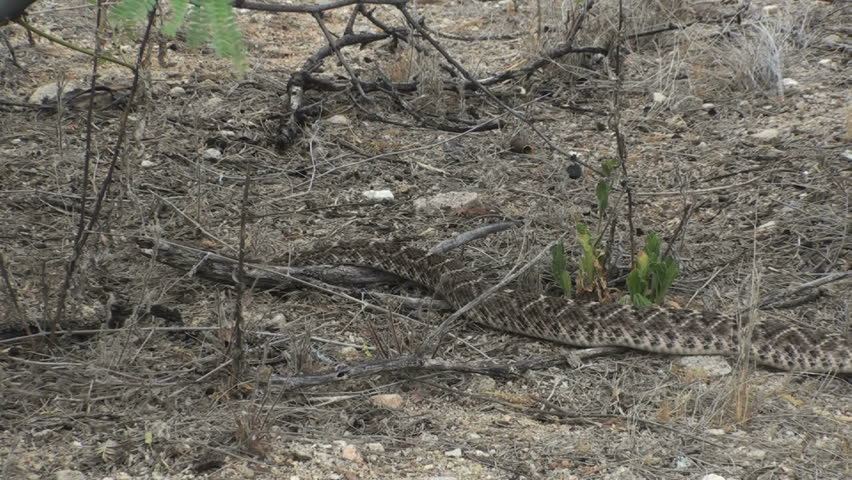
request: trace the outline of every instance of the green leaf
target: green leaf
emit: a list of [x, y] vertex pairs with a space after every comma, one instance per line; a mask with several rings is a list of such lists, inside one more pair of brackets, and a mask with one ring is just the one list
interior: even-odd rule
[[610, 190], [610, 186], [608, 182], [604, 180], [598, 182], [596, 189], [596, 195], [598, 200], [599, 206], [599, 214], [603, 217], [608, 207], [608, 202]]
[[552, 247], [552, 272], [557, 276], [563, 271], [565, 271], [566, 267], [564, 248], [564, 242], [560, 240], [557, 244]]
[[188, 24], [187, 35], [187, 43], [192, 48], [197, 48], [204, 44], [208, 37], [210, 20], [209, 17], [209, 8], [204, 7], [205, 3], [193, 8], [187, 15]]
[[619, 163], [617, 159], [607, 159], [602, 162], [602, 168], [603, 174], [608, 178], [617, 167], [618, 167]]
[[[173, 37], [181, 26], [186, 23], [187, 42], [190, 47], [197, 48], [209, 41], [215, 53], [220, 57], [229, 59], [240, 73], [247, 71], [246, 50], [242, 35], [238, 27], [231, 0], [168, 0], [172, 7], [171, 17], [163, 24], [162, 33]], [[118, 25], [133, 25], [142, 21], [157, 6], [157, 0], [122, 0], [110, 11], [110, 19]]]
[[571, 278], [567, 271], [565, 256], [564, 243], [560, 240], [552, 249], [552, 270], [554, 277], [566, 296], [570, 296], [572, 289]]
[[652, 264], [651, 259], [645, 251], [641, 251], [637, 257], [636, 265], [634, 269], [643, 281], [647, 279], [649, 266]]
[[645, 307], [653, 305], [651, 301], [643, 295], [638, 294], [636, 295], [632, 295], [631, 298], [633, 305], [637, 307]]
[[578, 233], [578, 241], [583, 251], [583, 253], [580, 264], [580, 273], [585, 282], [577, 282], [585, 285], [590, 284], [594, 277], [596, 271], [597, 259], [595, 254], [594, 247], [591, 242], [591, 235], [585, 224], [579, 223], [577, 227]]
[[654, 232], [650, 232], [647, 237], [646, 242], [644, 250], [650, 258], [650, 262], [654, 263], [658, 261], [660, 257], [661, 247], [661, 241], [658, 236]]
[[667, 258], [664, 262], [653, 264], [651, 273], [652, 279], [653, 302], [658, 304], [661, 303], [679, 272], [677, 267], [671, 258]]
[[189, 0], [171, 0], [172, 8], [172, 14], [168, 21], [166, 21], [162, 28], [163, 33], [169, 36], [175, 36], [179, 27], [184, 23], [188, 9], [189, 4]]
[[646, 290], [646, 283], [642, 277], [637, 270], [633, 270], [627, 277], [626, 281], [627, 283], [628, 291], [631, 297], [637, 295], [643, 295]]
[[572, 293], [572, 283], [570, 274], [566, 271], [562, 271], [560, 277], [558, 277], [558, 281], [562, 289], [565, 296], [570, 296]]
[[122, 0], [119, 4], [112, 8], [109, 15], [110, 20], [117, 24], [123, 24], [125, 25], [134, 24], [144, 19], [148, 14], [156, 5], [156, 0]]

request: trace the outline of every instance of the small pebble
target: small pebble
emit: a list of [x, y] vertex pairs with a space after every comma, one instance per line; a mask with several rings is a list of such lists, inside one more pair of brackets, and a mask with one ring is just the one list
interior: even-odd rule
[[177, 86], [169, 90], [169, 96], [174, 97], [180, 97], [186, 95], [186, 91], [183, 87]]

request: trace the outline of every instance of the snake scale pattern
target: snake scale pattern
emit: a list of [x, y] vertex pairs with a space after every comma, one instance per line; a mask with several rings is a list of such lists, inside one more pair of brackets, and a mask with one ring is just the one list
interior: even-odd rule
[[[639, 308], [611, 303], [582, 303], [561, 297], [548, 297], [520, 291], [498, 290], [467, 313], [476, 323], [489, 328], [568, 345], [586, 347], [615, 346], [665, 354], [692, 355], [738, 355], [741, 338], [740, 325], [735, 317], [714, 312], [651, 307]], [[479, 296], [491, 286], [457, 259], [441, 254], [429, 254], [414, 247], [390, 243], [372, 243], [346, 247], [336, 246], [312, 252], [310, 263], [363, 266], [385, 271], [416, 282], [430, 288], [455, 308], [460, 308]], [[750, 345], [750, 356], [759, 364], [789, 371], [852, 373], [852, 355], [849, 340], [841, 333], [802, 328], [781, 320], [765, 319], [753, 327]]]

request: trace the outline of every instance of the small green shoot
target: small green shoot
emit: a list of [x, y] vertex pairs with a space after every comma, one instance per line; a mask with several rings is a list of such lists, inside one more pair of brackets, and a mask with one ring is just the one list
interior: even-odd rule
[[577, 240], [582, 250], [582, 256], [580, 262], [579, 270], [576, 276], [575, 285], [579, 293], [590, 293], [596, 291], [603, 292], [605, 283], [601, 261], [604, 252], [597, 250], [593, 242], [591, 233], [584, 224], [578, 222], [577, 229]]
[[605, 217], [608, 206], [609, 195], [611, 188], [610, 184], [606, 180], [602, 180], [597, 183], [596, 189], [596, 195], [598, 200], [599, 210], [599, 214], [601, 218]]
[[552, 272], [557, 283], [562, 289], [565, 296], [570, 296], [572, 292], [572, 284], [571, 277], [566, 268], [565, 252], [564, 243], [560, 240], [552, 249]]
[[627, 277], [628, 296], [622, 298], [622, 303], [631, 303], [636, 306], [647, 306], [661, 303], [679, 272], [672, 257], [661, 259], [661, 242], [655, 233], [649, 233], [645, 246], [638, 256], [635, 268]]
[[612, 188], [612, 174], [618, 165], [618, 161], [614, 159], [607, 159], [602, 162], [602, 170], [605, 176], [605, 178], [599, 181], [596, 187], [596, 195], [598, 202], [598, 211], [600, 219], [606, 218], [606, 214], [609, 204], [609, 198]]

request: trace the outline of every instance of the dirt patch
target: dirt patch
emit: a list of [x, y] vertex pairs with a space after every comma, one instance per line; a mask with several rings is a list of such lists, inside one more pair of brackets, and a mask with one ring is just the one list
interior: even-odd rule
[[[240, 79], [227, 62], [176, 41], [166, 42], [168, 67], [153, 61], [143, 94], [129, 120], [127, 151], [118, 164], [107, 201], [70, 285], [61, 339], [19, 339], [20, 317], [45, 328], [55, 312], [78, 225], [81, 185], [99, 188], [111, 159], [132, 74], [121, 66], [105, 65], [99, 72], [113, 99], [95, 112], [90, 177], [83, 179], [86, 110], [21, 107], [38, 87], [57, 81], [85, 81], [92, 68], [87, 57], [43, 40], [31, 46], [19, 26], [4, 27], [22, 68], [14, 67], [3, 49], [0, 103], [0, 243], [12, 288], [0, 287], [0, 453], [2, 478], [74, 478], [72, 470], [93, 478], [704, 478], [849, 478], [852, 474], [852, 387], [844, 379], [753, 369], [743, 383], [735, 373], [716, 376], [683, 366], [669, 357], [627, 351], [503, 378], [450, 372], [396, 371], [292, 392], [266, 383], [271, 375], [330, 372], [343, 365], [409, 353], [445, 314], [382, 305], [405, 320], [317, 290], [252, 289], [243, 299], [247, 367], [243, 382], [229, 388], [227, 356], [235, 294], [231, 286], [193, 276], [194, 268], [173, 269], [143, 255], [138, 238], [162, 238], [236, 258], [245, 174], [252, 172], [245, 246], [250, 260], [286, 266], [293, 255], [328, 241], [404, 239], [425, 248], [483, 225], [508, 220], [522, 224], [452, 252], [496, 282], [565, 232], [571, 255], [580, 255], [572, 236], [579, 220], [600, 232], [596, 175], [588, 169], [577, 179], [570, 159], [554, 153], [532, 129], [481, 94], [460, 95], [442, 89], [443, 63], [437, 55], [382, 42], [343, 52], [362, 77], [422, 82], [421, 92], [398, 97], [373, 93], [308, 93], [320, 113], [304, 125], [295, 146], [278, 152], [274, 138], [286, 113], [288, 76], [324, 43], [311, 17], [244, 12], [238, 16], [248, 43], [250, 71]], [[652, 230], [671, 243], [681, 273], [668, 300], [672, 305], [735, 313], [753, 299], [753, 281], [765, 296], [849, 269], [850, 96], [849, 11], [835, 2], [775, 2], [776, 9], [755, 5], [735, 17], [714, 2], [639, 2], [627, 20], [635, 36], [625, 49], [622, 124], [626, 139], [636, 248]], [[551, 142], [595, 168], [617, 154], [610, 122], [616, 70], [610, 59], [576, 54], [561, 58], [530, 76], [491, 86], [497, 97], [516, 108]], [[418, 6], [430, 28], [451, 35], [507, 35], [507, 39], [468, 41], [438, 37], [467, 70], [481, 78], [531, 61], [559, 42], [578, 7], [544, 2], [540, 23], [535, 4], [461, 1]], [[572, 348], [470, 327], [455, 331], [438, 353], [457, 362], [511, 362], [572, 353]], [[761, 311], [799, 324], [848, 332], [849, 280], [799, 294], [783, 309]], [[94, 13], [87, 2], [41, 1], [32, 8], [31, 23], [82, 45], [90, 45]], [[614, 255], [611, 287], [628, 271], [632, 254], [623, 185], [616, 185], [611, 204], [619, 219], [605, 245]], [[614, 2], [596, 2], [577, 42], [582, 45], [610, 45], [617, 25]], [[420, 124], [411, 111], [425, 118], [500, 119], [503, 128], [481, 133], [450, 133]], [[415, 202], [451, 192], [476, 193], [477, 202], [457, 209], [416, 209]], [[515, 287], [557, 295], [546, 260], [521, 276]], [[341, 8], [324, 17], [333, 31], [343, 32], [350, 10]], [[512, 153], [509, 141], [521, 133], [533, 149], [527, 154]], [[133, 42], [114, 37], [108, 46], [133, 58]], [[375, 202], [362, 195], [367, 190], [391, 190], [393, 201]], [[377, 6], [377, 15], [390, 24], [401, 24], [398, 12]], [[329, 59], [324, 75], [346, 78], [347, 72]], [[674, 239], [687, 210], [688, 225]], [[660, 32], [671, 23], [689, 27]]]

